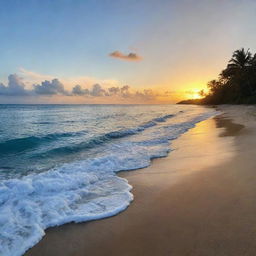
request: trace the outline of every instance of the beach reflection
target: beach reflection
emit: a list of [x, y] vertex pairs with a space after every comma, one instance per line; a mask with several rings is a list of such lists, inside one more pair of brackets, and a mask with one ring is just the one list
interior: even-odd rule
[[[157, 187], [159, 188], [167, 184], [172, 184], [177, 182], [182, 176], [191, 174], [200, 171], [205, 170], [210, 167], [215, 167], [233, 158], [237, 149], [235, 143], [235, 135], [240, 132], [242, 128], [233, 123], [229, 120], [222, 121], [222, 117], [217, 117], [199, 123], [192, 129], [176, 140], [172, 142], [171, 147], [172, 150], [168, 157], [154, 160], [151, 166], [142, 170], [131, 172], [126, 172], [122, 173], [122, 177], [128, 178], [130, 184], [134, 184], [133, 181], [137, 184], [143, 185], [145, 189], [153, 189]], [[153, 177], [154, 182], [151, 181]]]

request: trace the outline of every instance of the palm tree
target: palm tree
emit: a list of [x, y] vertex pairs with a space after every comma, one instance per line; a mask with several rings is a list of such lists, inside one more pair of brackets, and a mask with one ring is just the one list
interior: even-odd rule
[[247, 66], [249, 66], [252, 58], [252, 55], [248, 48], [246, 52], [243, 47], [239, 50], [236, 50], [233, 54], [231, 60], [229, 61], [229, 65], [233, 65], [231, 66], [242, 69], [246, 67]]
[[232, 57], [227, 66], [226, 69], [223, 70], [221, 74], [221, 77], [225, 79], [228, 79], [232, 77], [236, 76], [240, 74], [248, 68], [251, 64], [252, 58], [253, 60], [252, 55], [248, 48], [246, 52], [244, 48], [240, 48], [242, 49], [237, 50], [233, 53]]
[[206, 95], [203, 91], [201, 94], [203, 97], [199, 103], [204, 104], [220, 104], [227, 103], [244, 104], [242, 103], [251, 104], [251, 103], [256, 104], [256, 54], [252, 54], [249, 49], [245, 50], [246, 49], [242, 48], [233, 52], [232, 57], [229, 61], [225, 69], [219, 75], [218, 79], [210, 81], [208, 84], [209, 91]]
[[250, 86], [252, 90], [252, 94], [255, 95], [256, 93], [256, 54], [254, 54], [251, 58], [250, 65], [248, 69], [249, 69], [248, 75], [248, 79], [250, 82]]
[[256, 58], [251, 53], [249, 49], [245, 50], [246, 49], [242, 48], [238, 50], [237, 50], [233, 53], [232, 57], [227, 66], [222, 72], [220, 76], [225, 82], [227, 84], [232, 87], [236, 87], [236, 90], [240, 91], [240, 96], [244, 95], [245, 96], [253, 95], [255, 91], [253, 87], [252, 74], [252, 63], [256, 64], [255, 63]]

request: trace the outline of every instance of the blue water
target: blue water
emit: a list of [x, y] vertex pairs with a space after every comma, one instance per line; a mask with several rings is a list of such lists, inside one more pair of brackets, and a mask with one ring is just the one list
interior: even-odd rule
[[152, 158], [166, 156], [171, 150], [171, 142], [199, 122], [216, 114], [213, 109], [197, 106], [169, 105], [0, 105], [0, 255], [20, 255], [40, 240], [44, 234], [45, 228], [73, 221], [78, 222], [101, 218], [113, 215], [125, 209], [133, 199], [131, 192], [131, 187], [126, 180], [116, 176], [117, 172], [123, 170], [132, 170], [149, 166]]

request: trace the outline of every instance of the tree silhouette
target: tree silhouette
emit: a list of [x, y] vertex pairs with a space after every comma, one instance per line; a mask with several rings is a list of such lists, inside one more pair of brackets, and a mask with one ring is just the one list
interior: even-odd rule
[[252, 54], [249, 49], [246, 50], [243, 48], [235, 51], [234, 52], [225, 69], [220, 72], [219, 78], [208, 82], [209, 93], [202, 98], [199, 103], [202, 104], [243, 104], [256, 103], [256, 54]]

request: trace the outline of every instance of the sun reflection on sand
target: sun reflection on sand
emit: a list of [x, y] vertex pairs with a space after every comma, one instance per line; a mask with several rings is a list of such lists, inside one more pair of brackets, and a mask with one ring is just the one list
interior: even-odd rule
[[[215, 118], [213, 118], [199, 123], [193, 128], [176, 140], [171, 145], [171, 151], [168, 157], [154, 160], [153, 161], [152, 165], [145, 169], [135, 172], [126, 172], [121, 174], [121, 176], [127, 178], [133, 185], [133, 178], [146, 189], [152, 190], [152, 178], [154, 179], [154, 183], [160, 185], [159, 190], [164, 184], [169, 185], [176, 183], [181, 177], [216, 166], [228, 161], [234, 157], [236, 148], [234, 142], [234, 137], [230, 136], [222, 137], [221, 134], [226, 131], [225, 126], [217, 127]], [[233, 127], [231, 123], [229, 127]]]

